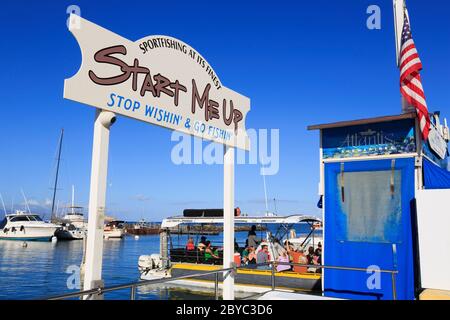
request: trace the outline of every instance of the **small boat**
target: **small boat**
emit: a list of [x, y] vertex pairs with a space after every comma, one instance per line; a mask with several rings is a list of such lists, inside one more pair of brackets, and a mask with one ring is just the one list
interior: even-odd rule
[[[192, 217], [181, 216], [183, 217], [173, 217], [164, 219], [161, 226], [160, 241], [160, 254], [143, 255], [139, 257], [138, 268], [141, 274], [140, 279], [145, 280], [186, 276], [221, 269], [223, 264], [221, 248], [217, 248], [218, 259], [206, 261], [204, 253], [200, 252], [196, 243], [196, 249], [190, 251], [183, 245], [175, 244], [171, 236], [171, 229], [182, 224], [199, 224], [204, 225], [223, 224], [223, 217], [212, 216]], [[235, 224], [268, 225], [278, 225], [277, 231], [273, 233], [267, 228], [256, 249], [257, 253], [264, 245], [268, 246], [270, 261], [277, 261], [280, 254], [280, 249], [284, 250], [282, 244], [288, 244], [292, 249], [292, 255], [301, 255], [299, 251], [305, 251], [310, 247], [316, 248], [324, 243], [321, 235], [314, 235], [316, 231], [312, 226], [314, 222], [321, 222], [317, 217], [301, 215], [289, 215], [291, 216], [259, 217], [239, 216], [235, 218]], [[321, 288], [321, 275], [319, 271], [301, 267], [287, 268], [283, 271], [275, 271], [276, 286], [287, 290], [320, 292]], [[236, 290], [254, 292], [266, 287], [270, 287], [272, 271], [256, 268], [249, 264], [239, 268], [235, 277]], [[200, 286], [204, 287], [214, 285], [215, 275], [211, 274], [204, 276], [195, 276], [169, 282], [182, 286]], [[309, 234], [297, 237], [294, 232], [290, 232], [295, 224], [307, 224], [310, 228]], [[244, 248], [240, 246], [235, 254], [235, 263], [241, 266], [241, 258]], [[222, 281], [221, 274], [218, 282]]]
[[104, 228], [104, 238], [107, 239], [119, 238], [123, 238], [125, 234], [125, 230], [123, 225], [124, 221], [116, 220], [112, 220], [107, 222]]
[[24, 211], [18, 210], [13, 214], [7, 214], [0, 224], [0, 239], [8, 240], [39, 241], [50, 241], [60, 227], [59, 225], [43, 221], [39, 214], [27, 213]]
[[57, 231], [55, 235], [61, 240], [81, 240], [85, 237], [87, 229], [87, 223], [84, 219], [84, 216], [82, 210], [83, 208], [79, 206], [75, 206], [74, 195], [74, 186], [72, 186], [72, 201], [71, 205], [67, 208], [67, 212], [62, 218], [62, 228]]
[[81, 229], [86, 228], [87, 224], [88, 223], [84, 220], [84, 216], [82, 211], [82, 207], [72, 205], [72, 206], [68, 207], [69, 211], [63, 216], [62, 220], [73, 225], [74, 226]]
[[156, 223], [150, 223], [146, 222], [143, 218], [138, 223], [130, 224], [126, 225], [125, 232], [129, 234], [136, 235], [147, 235], [158, 234], [159, 232], [160, 224]]
[[63, 223], [61, 229], [60, 229], [55, 232], [55, 236], [60, 240], [82, 240], [86, 235], [86, 229], [84, 228], [80, 228], [76, 227], [72, 224], [68, 223]]

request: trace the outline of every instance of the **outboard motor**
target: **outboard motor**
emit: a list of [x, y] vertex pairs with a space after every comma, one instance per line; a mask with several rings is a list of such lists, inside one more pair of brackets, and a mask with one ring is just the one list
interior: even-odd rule
[[150, 255], [143, 255], [139, 257], [138, 266], [139, 271], [142, 272], [150, 270], [158, 269], [162, 268], [162, 262], [160, 254], [152, 254]]

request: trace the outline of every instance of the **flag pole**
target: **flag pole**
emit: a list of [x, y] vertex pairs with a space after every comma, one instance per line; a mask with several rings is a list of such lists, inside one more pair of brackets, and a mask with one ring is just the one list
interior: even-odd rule
[[404, 0], [393, 0], [394, 25], [395, 36], [396, 52], [396, 63], [398, 68], [399, 66], [401, 41], [401, 37], [403, 26], [403, 14], [404, 12], [405, 4]]
[[[409, 16], [406, 7], [405, 0], [393, 0], [394, 25], [395, 36], [396, 52], [396, 64], [399, 69], [400, 67], [400, 59], [401, 41], [402, 29], [403, 31], [404, 14], [406, 14], [409, 20]], [[401, 113], [407, 113], [415, 111], [415, 108], [409, 105], [405, 98], [401, 95]]]

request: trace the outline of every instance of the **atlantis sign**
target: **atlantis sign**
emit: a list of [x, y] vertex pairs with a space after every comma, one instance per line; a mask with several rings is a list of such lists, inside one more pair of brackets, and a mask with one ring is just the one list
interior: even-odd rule
[[149, 36], [134, 42], [120, 36], [80, 17], [76, 16], [79, 22], [70, 29], [80, 45], [82, 56], [82, 66], [73, 77], [65, 80], [64, 87], [64, 98], [72, 100], [129, 117], [230, 146], [249, 150], [249, 141], [245, 127], [245, 120], [250, 107], [250, 99], [225, 87], [209, 63], [195, 50], [187, 44], [177, 39], [166, 36]]

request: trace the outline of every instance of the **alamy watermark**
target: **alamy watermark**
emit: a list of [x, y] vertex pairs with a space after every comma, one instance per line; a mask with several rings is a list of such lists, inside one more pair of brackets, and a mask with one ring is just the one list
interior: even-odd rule
[[[66, 8], [66, 12], [69, 16], [67, 19], [67, 28], [70, 30], [76, 29], [80, 29], [81, 27], [81, 22], [79, 17], [81, 17], [81, 10], [79, 6], [75, 5], [71, 5]], [[71, 14], [75, 14], [72, 17]]]
[[73, 290], [77, 289], [78, 291], [81, 287], [81, 283], [80, 268], [78, 265], [71, 265], [67, 267], [66, 272], [69, 275], [66, 282], [66, 285], [69, 290]]
[[369, 274], [368, 279], [367, 277], [366, 285], [369, 290], [377, 290], [381, 289], [381, 270], [379, 266], [375, 265], [371, 265], [366, 269], [366, 273]]
[[366, 25], [369, 30], [380, 30], [381, 28], [381, 10], [379, 6], [377, 5], [371, 5], [367, 7], [366, 13], [370, 15], [367, 19], [366, 21]]
[[[274, 175], [278, 173], [280, 164], [279, 141], [279, 129], [261, 129], [257, 130], [249, 128], [246, 132], [250, 140], [250, 151], [245, 151], [240, 149], [236, 149], [236, 164], [240, 165], [244, 164], [257, 165], [261, 166], [260, 175]], [[207, 164], [205, 165], [223, 164], [224, 154], [224, 146], [214, 142], [209, 142], [204, 146], [204, 140], [175, 131], [173, 131], [171, 137], [171, 141], [176, 142], [171, 151], [171, 160], [176, 165]]]

